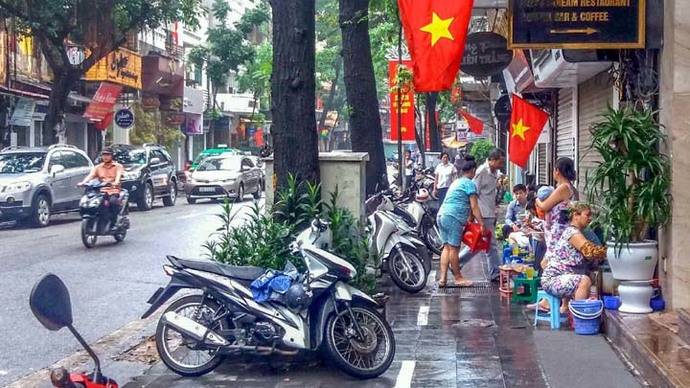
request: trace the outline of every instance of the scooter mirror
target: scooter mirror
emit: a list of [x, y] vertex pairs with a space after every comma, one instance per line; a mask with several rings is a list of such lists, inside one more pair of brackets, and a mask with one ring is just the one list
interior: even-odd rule
[[52, 331], [57, 331], [65, 327], [72, 325], [73, 320], [70, 297], [68, 289], [59, 277], [53, 274], [46, 274], [33, 288], [30, 297], [30, 306], [33, 314], [43, 326]]

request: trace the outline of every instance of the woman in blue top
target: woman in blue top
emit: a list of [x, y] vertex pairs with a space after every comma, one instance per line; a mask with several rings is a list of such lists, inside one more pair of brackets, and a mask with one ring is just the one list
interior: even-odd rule
[[437, 223], [444, 247], [441, 255], [440, 268], [439, 287], [446, 287], [448, 266], [450, 266], [455, 278], [455, 285], [464, 287], [471, 286], [471, 282], [464, 279], [461, 273], [459, 265], [459, 252], [462, 235], [465, 225], [470, 217], [470, 213], [479, 224], [484, 232], [483, 221], [478, 202], [478, 192], [476, 184], [472, 180], [475, 174], [477, 166], [475, 159], [467, 155], [461, 169], [461, 177], [452, 183], [438, 212]]

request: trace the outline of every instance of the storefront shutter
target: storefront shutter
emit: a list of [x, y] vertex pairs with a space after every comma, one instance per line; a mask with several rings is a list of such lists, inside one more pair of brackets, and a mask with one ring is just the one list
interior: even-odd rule
[[547, 185], [549, 181], [549, 175], [547, 159], [547, 143], [542, 143], [537, 145], [537, 184], [542, 184]]
[[573, 96], [574, 92], [574, 88], [565, 88], [559, 90], [558, 99], [558, 118], [556, 134], [556, 159], [563, 157], [574, 159], [575, 155], [575, 145], [574, 110], [573, 112], [574, 105]]
[[579, 124], [578, 143], [578, 153], [579, 157], [578, 170], [578, 189], [583, 200], [585, 196], [586, 174], [593, 169], [601, 161], [601, 157], [596, 150], [591, 149], [592, 139], [591, 129], [592, 125], [600, 121], [602, 116], [613, 103], [613, 89], [611, 77], [607, 72], [603, 72], [579, 85], [579, 89], [578, 120]]

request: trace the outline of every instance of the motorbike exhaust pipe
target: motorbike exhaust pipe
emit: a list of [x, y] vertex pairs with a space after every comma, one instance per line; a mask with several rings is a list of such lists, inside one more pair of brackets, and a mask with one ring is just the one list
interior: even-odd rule
[[161, 319], [162, 319], [163, 323], [171, 327], [181, 333], [188, 336], [197, 341], [206, 343], [217, 346], [227, 346], [231, 344], [217, 333], [209, 328], [191, 319], [171, 311], [164, 314]]
[[231, 345], [229, 342], [214, 331], [201, 324], [181, 315], [171, 311], [164, 314], [161, 319], [163, 323], [171, 327], [184, 335], [186, 335], [197, 341], [223, 347], [227, 350], [232, 350], [254, 352], [263, 355], [277, 354], [290, 356], [298, 354], [298, 350], [291, 351], [279, 349], [272, 347], [263, 346]]

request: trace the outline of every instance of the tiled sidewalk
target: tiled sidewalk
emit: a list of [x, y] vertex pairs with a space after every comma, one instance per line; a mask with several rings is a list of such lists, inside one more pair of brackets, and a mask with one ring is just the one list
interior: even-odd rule
[[414, 296], [391, 289], [392, 297], [387, 306], [387, 317], [394, 330], [397, 344], [396, 358], [390, 369], [380, 378], [367, 381], [355, 380], [320, 362], [320, 354], [285, 360], [276, 359], [260, 364], [246, 364], [228, 361], [211, 374], [197, 379], [183, 379], [173, 374], [160, 364], [156, 365], [145, 375], [125, 387], [211, 387], [220, 386], [247, 387], [561, 387], [583, 386], [632, 387], [638, 384], [602, 336], [582, 338], [569, 331], [552, 332], [546, 328], [534, 331], [521, 305], [513, 305], [499, 297], [495, 288], [485, 281], [482, 257], [478, 256], [465, 270], [466, 275], [480, 281], [479, 287], [467, 289], [437, 289], [435, 282], [430, 282], [427, 289]]

